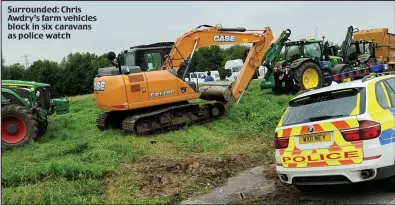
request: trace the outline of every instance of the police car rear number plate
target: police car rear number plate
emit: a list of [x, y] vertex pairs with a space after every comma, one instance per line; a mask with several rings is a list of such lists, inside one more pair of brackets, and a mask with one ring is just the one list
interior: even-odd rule
[[327, 142], [331, 140], [331, 136], [330, 133], [323, 133], [319, 134], [315, 134], [299, 136], [299, 144], [308, 144], [312, 143]]

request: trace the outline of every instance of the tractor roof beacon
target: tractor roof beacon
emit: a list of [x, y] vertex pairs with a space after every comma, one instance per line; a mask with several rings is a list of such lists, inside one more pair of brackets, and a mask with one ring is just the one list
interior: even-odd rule
[[283, 183], [291, 184], [302, 191], [310, 191], [319, 185], [346, 184], [377, 180], [383, 179], [384, 185], [388, 187], [390, 191], [395, 192], [395, 131], [395, 72], [385, 72], [365, 76], [361, 79], [329, 86], [305, 92], [293, 98], [276, 127], [274, 136], [276, 167], [277, 174]]
[[43, 83], [30, 81], [8, 80], [2, 80], [2, 146], [9, 148], [23, 146], [35, 138], [43, 136], [47, 130], [48, 122], [47, 116], [55, 113], [59, 115], [69, 113], [69, 104], [67, 99], [51, 99], [50, 86], [51, 85]]

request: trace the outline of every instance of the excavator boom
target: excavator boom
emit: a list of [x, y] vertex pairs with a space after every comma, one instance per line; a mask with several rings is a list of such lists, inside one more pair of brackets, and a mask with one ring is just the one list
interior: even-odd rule
[[[202, 47], [212, 45], [227, 45], [249, 43], [254, 43], [261, 42], [263, 37], [261, 33], [258, 33], [259, 30], [249, 31], [244, 28], [225, 28], [214, 26], [203, 25], [198, 27], [187, 32], [178, 38], [176, 40], [173, 47], [163, 65], [161, 70], [166, 70], [173, 69], [177, 71], [179, 68], [181, 63], [184, 63], [191, 59], [194, 51]], [[207, 28], [200, 28], [205, 27]]]
[[248, 55], [237, 79], [234, 87], [232, 93], [234, 98], [238, 100], [240, 96], [247, 88], [249, 84], [252, 79], [255, 72], [259, 67], [261, 64], [262, 59], [266, 52], [270, 46], [272, 41], [274, 38], [272, 31], [270, 27], [266, 27], [268, 28], [265, 28], [264, 36], [264, 40], [253, 44]]
[[256, 71], [261, 65], [262, 59], [266, 52], [269, 48], [274, 38], [272, 31], [270, 27], [266, 27], [263, 33], [260, 37], [260, 40], [252, 44], [252, 46], [246, 58], [242, 68], [234, 86], [232, 90], [228, 90], [231, 88], [229, 84], [225, 84], [225, 86], [221, 86], [216, 84], [206, 84], [200, 88], [201, 95], [200, 98], [207, 100], [215, 100], [230, 103], [237, 103], [242, 95], [248, 87], [251, 80], [252, 80], [253, 76]]

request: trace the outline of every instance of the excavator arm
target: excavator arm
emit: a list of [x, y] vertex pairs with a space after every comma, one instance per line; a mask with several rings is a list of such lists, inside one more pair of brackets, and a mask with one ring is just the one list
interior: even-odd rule
[[185, 63], [189, 64], [188, 60], [189, 61], [192, 59], [194, 51], [202, 47], [214, 45], [227, 45], [249, 43], [255, 43], [260, 42], [264, 39], [262, 33], [258, 33], [257, 30], [247, 30], [244, 28], [224, 28], [217, 26], [202, 25], [194, 29], [193, 29], [176, 39], [172, 49], [169, 54], [162, 67], [162, 70], [166, 70], [173, 69], [177, 71], [179, 68], [181, 63]]
[[238, 101], [241, 96], [247, 89], [252, 79], [255, 72], [259, 67], [261, 65], [262, 59], [266, 52], [269, 48], [274, 38], [272, 31], [270, 27], [266, 27], [263, 36], [263, 41], [260, 41], [253, 44], [240, 72], [240, 74], [236, 81], [235, 85], [232, 91], [233, 97]]
[[199, 88], [201, 94], [200, 98], [207, 100], [215, 100], [224, 102], [228, 102], [233, 104], [238, 102], [242, 95], [248, 87], [252, 79], [255, 72], [259, 67], [261, 65], [262, 59], [274, 39], [272, 31], [270, 27], [266, 27], [262, 35], [258, 35], [260, 39], [255, 39], [256, 42], [253, 43], [241, 69], [240, 74], [237, 79], [233, 88], [230, 90], [230, 85], [221, 86], [213, 84], [205, 84]]

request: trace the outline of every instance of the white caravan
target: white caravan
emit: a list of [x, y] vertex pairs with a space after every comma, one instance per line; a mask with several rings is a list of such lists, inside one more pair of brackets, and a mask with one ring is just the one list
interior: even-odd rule
[[[192, 83], [193, 82], [196, 84], [201, 84], [205, 82], [205, 79], [207, 75], [207, 72], [191, 72], [188, 79], [187, 77], [186, 80], [188, 82], [190, 77]], [[219, 72], [217, 71], [210, 71], [211, 73], [211, 75], [214, 79], [214, 81], [219, 81], [220, 79]]]
[[243, 63], [242, 59], [234, 59], [236, 60], [231, 60], [227, 61], [225, 65], [226, 75], [226, 81], [230, 81], [232, 82], [236, 80], [240, 73], [240, 71], [243, 65]]

